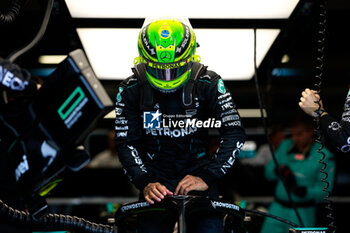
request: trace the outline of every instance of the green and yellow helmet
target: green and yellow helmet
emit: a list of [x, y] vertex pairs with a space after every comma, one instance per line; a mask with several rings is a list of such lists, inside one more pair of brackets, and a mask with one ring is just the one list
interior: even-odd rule
[[195, 35], [188, 20], [180, 19], [165, 19], [146, 20], [144, 25], [139, 33], [138, 44], [139, 57], [135, 59], [135, 64], [139, 62], [145, 63], [146, 67], [146, 76], [151, 85], [155, 88], [163, 92], [173, 92], [186, 83], [190, 76], [192, 61], [195, 59], [199, 61], [199, 58], [195, 57], [195, 53], [197, 45]]

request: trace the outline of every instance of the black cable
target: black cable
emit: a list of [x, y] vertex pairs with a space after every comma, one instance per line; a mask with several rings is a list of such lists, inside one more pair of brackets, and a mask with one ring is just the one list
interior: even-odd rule
[[[161, 202], [151, 205], [148, 202], [142, 201], [124, 204], [119, 208], [115, 215], [116, 224], [119, 225], [126, 217], [137, 214], [142, 213], [158, 211], [163, 211], [167, 210], [170, 211], [177, 212], [181, 207], [186, 210], [186, 215], [195, 215], [198, 211], [207, 212], [213, 211], [217, 213], [222, 213], [239, 218], [242, 222], [246, 214], [246, 212], [260, 215], [272, 218], [276, 220], [284, 223], [293, 227], [301, 227], [295, 223], [280, 217], [271, 214], [256, 210], [240, 208], [237, 209], [231, 208], [237, 204], [233, 203], [216, 199], [212, 199], [207, 197], [186, 195], [174, 195], [173, 197], [168, 197]], [[217, 201], [223, 205], [218, 207], [212, 204]]]
[[10, 223], [22, 226], [27, 228], [39, 230], [67, 230], [79, 232], [84, 233], [117, 233], [117, 231], [114, 227], [106, 225], [94, 223], [78, 217], [74, 216], [65, 215], [57, 214], [49, 214], [44, 216], [37, 220], [34, 220], [31, 215], [23, 211], [18, 210], [10, 207], [1, 200], [0, 201], [0, 217], [4, 220]]
[[12, 0], [10, 4], [9, 9], [8, 9], [2, 13], [1, 11], [0, 14], [0, 24], [9, 24], [13, 22], [19, 14], [20, 9], [24, 3], [26, 1], [24, 0]]
[[[330, 198], [331, 193], [328, 189], [330, 184], [327, 180], [328, 174], [326, 170], [327, 166], [324, 160], [326, 157], [325, 153], [321, 150], [325, 147], [322, 139], [322, 135], [319, 122], [320, 118], [321, 108], [321, 97], [319, 100], [314, 102], [319, 106], [315, 113], [318, 113], [316, 118], [314, 119], [316, 123], [315, 134], [315, 141], [321, 144], [321, 145], [317, 152], [321, 154], [319, 162], [323, 166], [320, 171], [324, 176], [321, 180], [325, 185], [322, 191], [328, 194], [324, 198], [325, 202], [327, 203], [326, 208], [328, 211], [327, 217], [330, 221], [329, 225], [329, 229], [332, 233], [336, 231], [335, 219], [334, 215], [333, 204]], [[324, 62], [326, 34], [327, 12], [326, 1], [322, 0], [320, 4], [320, 18], [318, 35], [320, 37], [317, 42], [318, 47], [317, 50], [317, 55], [316, 73], [315, 77], [318, 82], [315, 85], [316, 94], [320, 96], [324, 72]]]
[[269, 217], [284, 223], [296, 228], [301, 227], [295, 223], [292, 222], [277, 216], [264, 212], [252, 209], [244, 209], [245, 212], [248, 212], [256, 214], [267, 217]]
[[[264, 116], [263, 109], [262, 97], [260, 91], [257, 74], [256, 49], [256, 28], [254, 28], [254, 77], [255, 85], [257, 93], [258, 100], [262, 122], [263, 123], [264, 133], [266, 137], [272, 157], [273, 160], [277, 169], [279, 165], [279, 164], [274, 153], [274, 151], [268, 135], [268, 129], [266, 120]], [[282, 175], [280, 171], [278, 169], [277, 170], [278, 172], [278, 176], [280, 179], [285, 189], [290, 203], [302, 227], [303, 226], [304, 226], [303, 222], [298, 211], [292, 198], [289, 190], [286, 185]]]
[[42, 24], [38, 32], [32, 41], [30, 41], [27, 45], [20, 49], [10, 54], [7, 58], [9, 61], [13, 63], [16, 59], [34, 47], [40, 40], [43, 36], [46, 30], [50, 17], [50, 16], [52, 9], [54, 0], [48, 0], [46, 9]]

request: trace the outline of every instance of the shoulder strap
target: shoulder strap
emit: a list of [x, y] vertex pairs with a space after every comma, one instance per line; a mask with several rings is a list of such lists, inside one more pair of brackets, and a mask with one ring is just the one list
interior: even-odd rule
[[140, 109], [143, 110], [153, 110], [154, 98], [153, 94], [154, 96], [153, 90], [147, 79], [147, 78], [145, 74], [145, 68], [146, 70], [145, 64], [141, 63], [138, 63], [132, 70], [136, 77], [138, 81], [138, 83], [140, 87]]
[[184, 108], [192, 108], [195, 101], [194, 100], [196, 96], [195, 90], [194, 89], [194, 85], [199, 75], [206, 70], [206, 67], [202, 64], [197, 62], [193, 62], [192, 67], [191, 75], [188, 81], [184, 87], [183, 86], [182, 100]]

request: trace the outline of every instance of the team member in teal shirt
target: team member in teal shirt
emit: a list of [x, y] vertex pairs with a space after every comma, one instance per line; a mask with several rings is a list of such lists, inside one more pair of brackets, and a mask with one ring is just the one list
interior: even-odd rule
[[[283, 218], [298, 224], [300, 223], [290, 203], [285, 189], [282, 182], [278, 177], [279, 171], [284, 180], [294, 202], [298, 210], [305, 227], [314, 227], [316, 223], [316, 203], [322, 202], [327, 193], [321, 190], [327, 185], [320, 180], [326, 176], [319, 171], [324, 166], [318, 162], [323, 155], [316, 151], [320, 148], [320, 143], [314, 142], [313, 135], [314, 131], [310, 119], [299, 119], [292, 124], [291, 128], [291, 138], [286, 139], [280, 144], [275, 153], [276, 158], [279, 164], [279, 168], [277, 170], [273, 159], [269, 162], [265, 169], [265, 176], [269, 181], [278, 180], [275, 192], [275, 199], [271, 204], [269, 208], [269, 213]], [[261, 233], [288, 233], [289, 226], [271, 218], [266, 218], [261, 229]], [[327, 165], [326, 172], [329, 174], [327, 180], [330, 185], [327, 190], [332, 191], [335, 171], [335, 163], [333, 154], [327, 149], [323, 147], [323, 151], [326, 156], [324, 161]]]

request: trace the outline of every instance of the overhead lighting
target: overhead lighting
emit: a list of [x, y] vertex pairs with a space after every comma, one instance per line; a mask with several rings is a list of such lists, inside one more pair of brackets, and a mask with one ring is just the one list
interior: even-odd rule
[[[259, 109], [238, 109], [238, 111], [241, 117], [244, 118], [260, 118], [261, 116], [261, 110]], [[263, 115], [266, 119], [267, 115], [266, 109], [263, 109]]]
[[210, 0], [179, 0], [170, 7], [165, 7], [163, 0], [146, 1], [142, 0], [117, 1], [115, 0], [66, 0], [67, 5], [71, 15], [74, 18], [143, 18], [151, 16], [163, 16], [168, 15], [193, 18], [215, 18], [244, 19], [285, 19], [289, 17], [299, 0], [244, 0], [218, 0], [214, 1]]
[[38, 58], [38, 62], [42, 64], [58, 64], [64, 60], [67, 56], [65, 55], [43, 55]]
[[94, 29], [78, 28], [77, 31], [87, 56], [94, 71], [98, 78], [105, 79], [123, 79], [131, 75], [131, 67], [133, 67], [133, 59], [138, 56], [137, 45], [139, 29]]
[[[261, 117], [261, 113], [260, 109], [238, 109], [239, 115], [243, 118], [259, 118]], [[114, 110], [104, 116], [104, 119], [114, 119], [116, 117], [115, 112]], [[266, 109], [263, 109], [263, 114], [266, 119], [267, 116]]]
[[103, 117], [105, 118], [103, 119], [114, 119], [116, 116], [114, 109], [113, 111], [111, 111]]
[[[248, 80], [252, 78], [254, 74], [254, 33], [253, 29], [195, 29], [196, 36], [200, 46], [197, 50], [197, 54], [201, 56], [203, 64], [208, 65], [210, 70], [211, 69], [227, 80]], [[257, 65], [259, 66], [276, 38], [281, 30], [277, 29], [257, 29], [257, 36], [256, 51]]]
[[311, 69], [305, 69], [287, 68], [273, 68], [271, 72], [272, 77], [309, 77], [314, 75], [313, 70]]
[[[208, 65], [210, 69], [220, 74], [223, 79], [232, 80], [247, 80], [252, 78], [254, 73], [254, 33], [253, 29], [194, 29], [197, 39], [201, 46], [197, 50], [197, 54], [201, 56], [203, 64]], [[131, 75], [131, 67], [133, 67], [133, 59], [138, 56], [137, 43], [139, 29], [126, 29], [78, 28], [77, 31], [85, 51], [92, 66], [98, 78], [103, 79], [123, 79]], [[257, 65], [260, 64], [280, 31], [279, 29], [257, 29]]]
[[31, 74], [31, 75], [36, 76], [42, 77], [46, 77], [50, 75], [54, 72], [55, 68], [37, 68], [35, 69], [31, 69], [29, 70]]
[[281, 59], [281, 63], [285, 63], [284, 64], [289, 62], [290, 60], [290, 58], [288, 54], [284, 54], [286, 55], [283, 55]]

